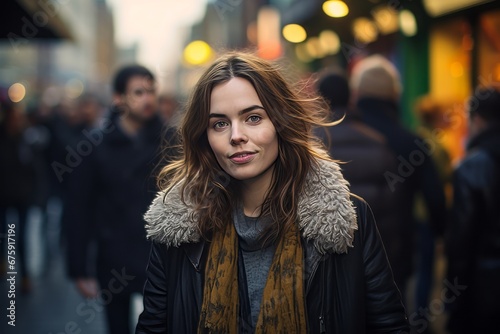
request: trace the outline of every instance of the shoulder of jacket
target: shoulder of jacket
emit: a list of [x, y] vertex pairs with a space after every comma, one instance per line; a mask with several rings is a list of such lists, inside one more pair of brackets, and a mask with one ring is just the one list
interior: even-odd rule
[[183, 243], [189, 243], [199, 241], [201, 236], [198, 229], [195, 211], [191, 209], [188, 203], [182, 200], [180, 185], [175, 185], [168, 193], [164, 191], [159, 192], [144, 216], [146, 223], [145, 227], [148, 238], [157, 243], [166, 244], [169, 248], [170, 246], [177, 247]]
[[317, 250], [323, 254], [328, 252], [339, 253], [346, 253], [349, 247], [352, 247], [352, 243], [354, 236], [354, 232], [357, 228], [357, 220], [356, 211], [351, 200], [351, 194], [349, 190], [349, 184], [344, 178], [337, 163], [330, 161], [318, 160], [318, 167], [309, 174], [306, 180], [303, 193], [300, 198], [298, 208], [299, 226], [302, 232], [302, 236], [307, 240], [312, 240]]
[[[339, 253], [346, 253], [349, 247], [352, 247], [354, 232], [357, 228], [357, 219], [356, 210], [349, 189], [349, 185], [342, 175], [340, 168], [335, 162], [319, 160], [316, 168], [307, 176], [303, 192], [299, 198], [298, 209], [299, 227], [304, 238], [313, 242], [316, 249], [323, 254], [328, 252]], [[185, 243], [194, 243], [200, 240], [201, 236], [198, 227], [196, 213], [187, 202], [182, 200], [180, 185], [176, 185], [168, 193], [159, 192], [149, 208], [145, 215], [147, 237], [153, 241], [175, 247]]]
[[455, 171], [455, 177], [461, 180], [471, 186], [483, 187], [489, 184], [496, 173], [497, 173], [494, 159], [484, 150], [479, 149], [471, 152], [460, 162]]

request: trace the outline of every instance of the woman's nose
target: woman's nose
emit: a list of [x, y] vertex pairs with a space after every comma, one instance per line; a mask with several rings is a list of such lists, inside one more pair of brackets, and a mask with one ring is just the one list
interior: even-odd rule
[[245, 135], [243, 127], [240, 125], [233, 125], [231, 131], [231, 144], [234, 145], [238, 145], [242, 143], [244, 143], [248, 141], [248, 137]]

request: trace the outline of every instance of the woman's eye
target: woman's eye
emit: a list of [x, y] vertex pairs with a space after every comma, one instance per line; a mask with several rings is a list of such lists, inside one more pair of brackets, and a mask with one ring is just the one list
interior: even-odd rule
[[218, 121], [214, 123], [213, 126], [214, 129], [220, 129], [226, 127], [228, 125], [227, 122], [222, 121]]
[[259, 122], [262, 118], [262, 117], [257, 115], [253, 115], [249, 117], [248, 120], [249, 121], [253, 123], [255, 123]]

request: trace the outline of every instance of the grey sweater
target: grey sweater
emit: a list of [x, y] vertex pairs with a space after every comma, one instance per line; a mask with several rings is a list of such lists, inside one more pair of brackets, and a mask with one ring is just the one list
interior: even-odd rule
[[258, 319], [263, 292], [267, 280], [267, 276], [273, 259], [276, 247], [274, 244], [262, 248], [261, 242], [259, 240], [260, 235], [267, 225], [271, 223], [270, 219], [262, 217], [249, 217], [244, 215], [242, 208], [238, 208], [235, 212], [233, 216], [235, 228], [239, 238], [239, 245], [243, 259], [243, 264], [247, 279], [248, 295], [250, 303], [252, 328], [255, 328]]

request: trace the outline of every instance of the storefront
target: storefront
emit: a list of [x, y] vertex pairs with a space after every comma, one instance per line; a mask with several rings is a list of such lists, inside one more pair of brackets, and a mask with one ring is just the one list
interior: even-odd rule
[[[442, 108], [442, 129], [439, 139], [452, 155], [454, 161], [458, 161], [462, 155], [467, 126], [464, 107], [464, 102], [477, 86], [500, 85], [500, 2], [485, 0], [424, 0], [402, 1], [396, 0], [384, 1], [376, 0], [346, 1], [326, 1], [333, 4], [343, 3], [348, 9], [344, 16], [331, 17], [325, 13], [325, 1], [310, 1], [307, 6], [304, 1], [296, 1], [295, 6], [310, 7], [315, 5], [315, 10], [294, 11], [301, 13], [310, 12], [309, 16], [289, 14], [294, 12], [292, 5], [288, 14], [284, 13], [283, 25], [294, 23], [303, 26], [308, 36], [302, 43], [290, 43], [286, 46], [287, 56], [294, 58], [313, 72], [332, 65], [339, 65], [347, 69], [353, 66], [357, 60], [369, 54], [381, 53], [394, 62], [401, 72], [404, 88], [401, 103], [404, 123], [413, 128], [418, 127], [419, 121], [415, 109], [416, 102], [423, 96], [431, 97]], [[331, 38], [329, 45], [332, 52], [321, 51], [321, 38], [325, 31], [334, 32], [338, 37], [338, 42]], [[337, 48], [331, 48], [332, 44], [338, 43]]]
[[[442, 142], [449, 150], [455, 162], [462, 157], [467, 124], [465, 105], [466, 100], [478, 87], [493, 86], [500, 87], [500, 3], [487, 1], [451, 1], [440, 1], [443, 5], [440, 11], [427, 4], [427, 9], [431, 16], [428, 41], [429, 49], [429, 93], [444, 106], [445, 110], [444, 118], [448, 123], [448, 127]], [[428, 0], [423, 3], [437, 3]]]

